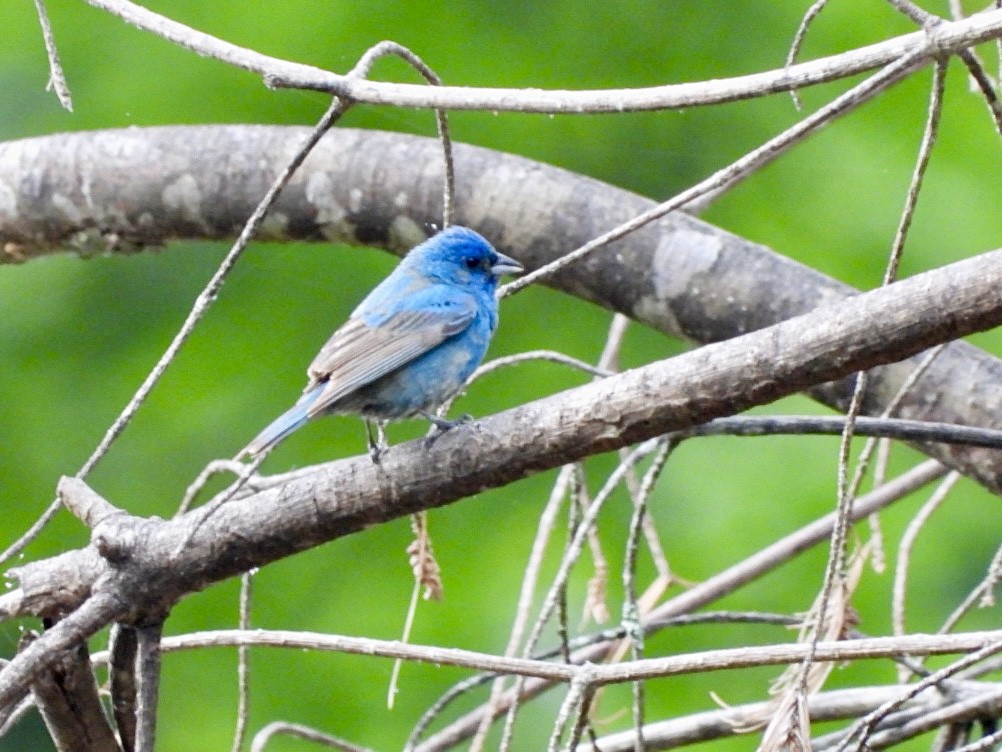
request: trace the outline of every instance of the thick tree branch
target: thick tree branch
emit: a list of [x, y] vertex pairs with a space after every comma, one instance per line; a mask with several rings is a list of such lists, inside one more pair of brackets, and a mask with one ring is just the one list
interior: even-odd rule
[[56, 747], [61, 752], [122, 752], [102, 707], [86, 644], [81, 642], [76, 648], [66, 651], [59, 660], [47, 671], [42, 673], [32, 684], [32, 693]]
[[[391, 448], [377, 465], [364, 456], [325, 464], [282, 485], [230, 501], [205, 518], [202, 508], [170, 521], [137, 519], [117, 512], [76, 479], [63, 479], [59, 496], [83, 519], [95, 521], [94, 542], [104, 559], [96, 559], [92, 548], [11, 570], [22, 586], [16, 602], [35, 604], [40, 612], [71, 611], [81, 604], [66, 598], [93, 596], [0, 671], [0, 716], [9, 713], [34, 676], [65, 650], [115, 619], [143, 623], [163, 615], [179, 598], [219, 580], [387, 520], [448, 503], [544, 470], [768, 402], [806, 387], [911, 354], [935, 344], [1002, 323], [1002, 251], [996, 251], [899, 282], [761, 330], [548, 397], [449, 431], [430, 446], [419, 440]], [[68, 590], [60, 577], [53, 581], [50, 569], [70, 570], [75, 557], [79, 574]], [[950, 301], [935, 319], [924, 314], [927, 308]]]
[[136, 658], [138, 647], [138, 637], [136, 628], [123, 624], [116, 624], [112, 630], [110, 641], [108, 664], [108, 679], [112, 713], [116, 723], [124, 752], [134, 752], [136, 743], [137, 719], [136, 709], [137, 699], [136, 672]]
[[114, 588], [107, 588], [91, 597], [78, 609], [36, 639], [0, 671], [0, 727], [16, 708], [31, 686], [43, 671], [54, 665], [101, 629], [122, 616], [126, 610], [126, 604], [109, 591]]
[[[0, 144], [0, 261], [22, 260], [69, 246], [83, 253], [130, 250], [176, 238], [229, 238], [236, 234], [271, 180], [305, 136], [305, 129], [259, 126], [211, 126], [140, 129], [59, 135]], [[769, 250], [686, 215], [672, 214], [559, 273], [548, 284], [622, 313], [666, 333], [705, 343], [755, 330], [856, 293], [851, 288]], [[396, 134], [341, 129], [324, 139], [293, 179], [266, 224], [267, 238], [381, 245], [400, 252], [441, 215], [441, 154], [437, 141]], [[649, 200], [591, 179], [514, 156], [457, 145], [458, 222], [474, 226], [532, 269], [552, 260], [655, 205]], [[1002, 361], [957, 341], [948, 345], [903, 401], [896, 414], [904, 418], [995, 428], [1002, 428]], [[1002, 474], [993, 451], [939, 444], [920, 448], [994, 490], [1002, 490]], [[878, 415], [916, 366], [908, 360], [872, 371], [865, 412]], [[811, 394], [832, 407], [844, 409], [852, 383], [838, 381], [813, 387]], [[945, 300], [931, 302], [926, 315], [943, 307]]]

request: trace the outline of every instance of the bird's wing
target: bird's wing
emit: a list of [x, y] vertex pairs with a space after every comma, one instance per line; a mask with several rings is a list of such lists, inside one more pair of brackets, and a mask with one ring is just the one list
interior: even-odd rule
[[320, 383], [326, 382], [321, 394], [309, 408], [310, 417], [318, 415], [339, 399], [403, 366], [469, 326], [476, 315], [476, 303], [468, 296], [456, 297], [450, 296], [433, 304], [396, 312], [380, 319], [377, 324], [368, 324], [362, 316], [354, 316], [332, 335], [308, 368], [309, 382], [304, 391], [308, 391]]

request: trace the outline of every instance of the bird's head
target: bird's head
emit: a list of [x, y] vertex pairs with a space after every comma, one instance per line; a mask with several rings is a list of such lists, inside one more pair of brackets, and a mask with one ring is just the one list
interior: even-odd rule
[[524, 269], [517, 261], [496, 251], [488, 241], [475, 231], [459, 226], [451, 226], [412, 249], [406, 257], [406, 263], [422, 275], [447, 283], [476, 286], [492, 290], [496, 287], [497, 281], [503, 275], [520, 273]]

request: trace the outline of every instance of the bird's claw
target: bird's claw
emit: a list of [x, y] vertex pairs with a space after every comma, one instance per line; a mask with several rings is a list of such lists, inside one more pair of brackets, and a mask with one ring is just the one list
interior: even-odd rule
[[464, 414], [453, 420], [449, 420], [441, 417], [429, 414], [423, 416], [433, 424], [433, 429], [424, 439], [424, 445], [427, 449], [440, 437], [453, 428], [469, 423], [473, 420], [473, 416], [468, 414]]
[[432, 447], [439, 437], [441, 437], [449, 429], [440, 429], [437, 425], [434, 430], [427, 435], [422, 440], [422, 445], [426, 450]]

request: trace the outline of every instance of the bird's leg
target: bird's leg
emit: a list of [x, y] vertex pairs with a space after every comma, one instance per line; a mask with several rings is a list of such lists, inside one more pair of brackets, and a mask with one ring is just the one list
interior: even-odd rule
[[[367, 443], [369, 454], [374, 463], [378, 465], [382, 455], [388, 448], [385, 431], [385, 421], [365, 419]], [[373, 435], [373, 426], [375, 429], [375, 438]]]
[[465, 414], [454, 420], [446, 419], [425, 411], [420, 411], [420, 415], [425, 418], [433, 424], [434, 430], [426, 436], [424, 440], [426, 446], [430, 446], [435, 440], [448, 431], [456, 427], [468, 423], [474, 419], [471, 415]]

